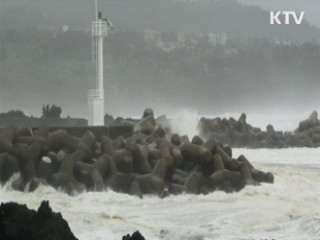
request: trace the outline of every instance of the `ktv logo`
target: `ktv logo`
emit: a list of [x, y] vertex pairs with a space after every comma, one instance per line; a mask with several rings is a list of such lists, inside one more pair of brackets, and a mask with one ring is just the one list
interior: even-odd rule
[[294, 11], [271, 11], [270, 14], [270, 24], [273, 25], [278, 25], [287, 24], [285, 25], [294, 24], [299, 25], [303, 22], [305, 14], [305, 12], [303, 11], [299, 13], [297, 13]]

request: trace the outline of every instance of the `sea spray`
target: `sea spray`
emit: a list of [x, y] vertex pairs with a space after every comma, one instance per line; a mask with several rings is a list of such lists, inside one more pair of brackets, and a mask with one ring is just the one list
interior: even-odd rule
[[11, 190], [4, 186], [0, 186], [0, 198], [2, 202], [15, 201], [26, 204], [31, 208], [36, 209], [42, 200], [50, 200], [50, 204], [56, 211], [60, 211], [69, 223], [70, 227], [76, 236], [81, 240], [87, 239], [94, 240], [102, 239], [119, 240], [124, 233], [140, 230], [148, 240], [159, 239], [184, 239], [188, 236], [201, 236], [205, 239], [223, 240], [228, 239], [290, 239], [314, 240], [319, 239], [319, 209], [320, 199], [316, 196], [320, 194], [318, 183], [320, 179], [319, 170], [320, 163], [319, 158], [320, 149], [306, 149], [281, 149], [277, 150], [263, 149], [233, 149], [236, 155], [242, 153], [249, 157], [254, 165], [275, 173], [277, 177], [274, 185], [264, 184], [260, 186], [249, 186], [237, 193], [229, 194], [219, 191], [214, 192], [208, 195], [186, 195], [173, 196], [163, 199], [153, 196], [146, 196], [142, 199], [132, 196], [109, 191], [105, 192], [87, 192], [72, 197], [57, 191], [49, 186], [42, 185], [32, 193], [25, 193]]
[[170, 121], [171, 128], [174, 134], [175, 133], [176, 133], [180, 135], [187, 135], [190, 139], [191, 140], [193, 136], [198, 135], [199, 133], [198, 127], [198, 123], [200, 119], [200, 116], [196, 110], [192, 109], [182, 109], [184, 110], [177, 111], [176, 115], [173, 115]]

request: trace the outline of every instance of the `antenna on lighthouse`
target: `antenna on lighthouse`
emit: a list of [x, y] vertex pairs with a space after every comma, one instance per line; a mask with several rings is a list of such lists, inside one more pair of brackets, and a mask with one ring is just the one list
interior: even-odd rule
[[95, 19], [97, 22], [98, 18], [98, 11], [97, 0], [95, 0]]
[[[5, 47], [4, 38], [5, 40], [5, 33], [3, 23], [3, 15], [5, 11], [4, 8], [4, 2], [1, 1], [3, 0], [0, 0], [0, 55], [6, 55], [5, 52], [6, 52]], [[1, 113], [4, 109], [4, 105], [3, 100], [4, 99], [3, 94], [5, 77], [4, 72], [4, 64], [0, 64], [0, 111]]]
[[95, 0], [95, 20], [92, 24], [92, 55], [93, 61], [95, 65], [96, 85], [96, 89], [90, 89], [88, 92], [89, 118], [88, 116], [89, 125], [100, 126], [104, 125], [104, 85], [103, 52], [103, 43], [104, 37], [107, 37], [108, 31], [113, 28], [112, 24], [106, 18], [102, 18], [102, 13], [98, 9], [98, 4], [97, 0]]

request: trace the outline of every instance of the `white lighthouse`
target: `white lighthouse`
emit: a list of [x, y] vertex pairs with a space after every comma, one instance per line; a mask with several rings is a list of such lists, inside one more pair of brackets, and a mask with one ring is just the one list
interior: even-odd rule
[[92, 50], [93, 60], [95, 64], [96, 80], [96, 88], [88, 90], [88, 98], [89, 114], [88, 118], [89, 122], [89, 125], [94, 126], [104, 126], [104, 81], [103, 58], [103, 40], [107, 35], [109, 30], [112, 29], [112, 25], [105, 17], [103, 20], [101, 12], [98, 12], [97, 0], [95, 0], [95, 20], [92, 24]]

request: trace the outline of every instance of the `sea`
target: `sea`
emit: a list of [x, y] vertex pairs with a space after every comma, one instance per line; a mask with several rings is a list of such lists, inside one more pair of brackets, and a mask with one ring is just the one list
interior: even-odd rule
[[[248, 186], [239, 192], [228, 194], [221, 191], [217, 191], [207, 195], [194, 195], [184, 194], [161, 199], [155, 196], [145, 196], [141, 198], [113, 192], [109, 190], [102, 192], [85, 192], [72, 197], [49, 186], [42, 185], [34, 192], [23, 192], [13, 191], [10, 186], [11, 181], [0, 187], [0, 202], [6, 202], [13, 201], [27, 205], [30, 209], [37, 209], [43, 200], [49, 200], [54, 211], [62, 213], [63, 217], [67, 220], [74, 235], [81, 240], [121, 240], [123, 235], [139, 230], [147, 240], [280, 240], [320, 240], [320, 149], [301, 148], [279, 149], [240, 149], [233, 149], [233, 156], [244, 154], [256, 168], [274, 173], [275, 179], [274, 184], [262, 184], [258, 186]], [[186, 124], [195, 124], [195, 120], [182, 121]], [[193, 128], [189, 126], [188, 130], [193, 134]]]

